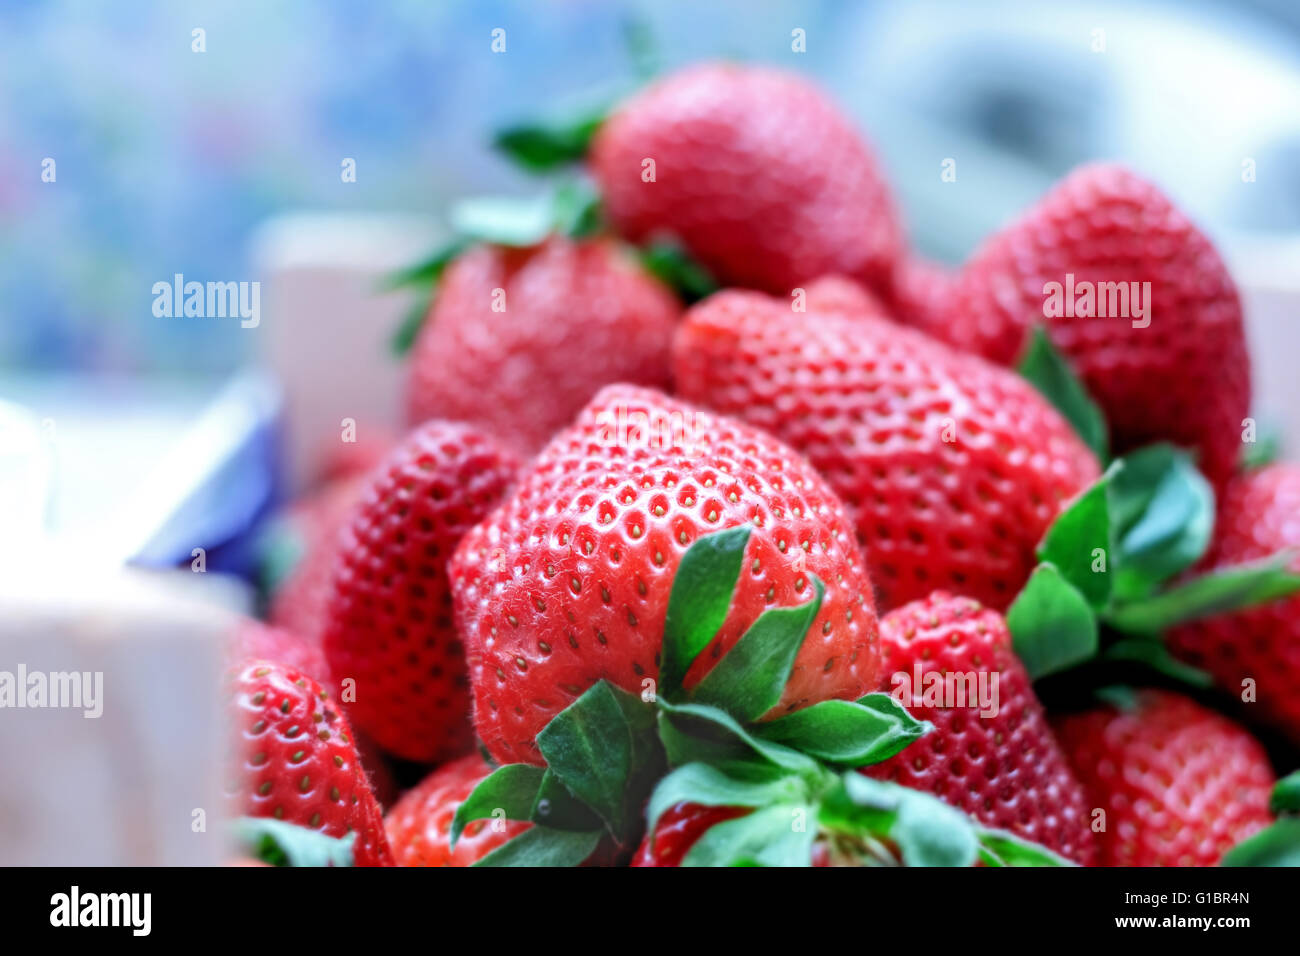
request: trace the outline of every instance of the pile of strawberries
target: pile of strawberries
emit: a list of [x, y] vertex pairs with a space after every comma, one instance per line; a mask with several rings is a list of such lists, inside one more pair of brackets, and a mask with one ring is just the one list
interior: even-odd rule
[[[279, 862], [352, 861], [358, 865], [1196, 865], [1300, 862], [1300, 779], [1278, 779], [1300, 738], [1300, 467], [1259, 462], [1240, 300], [1216, 249], [1156, 187], [1117, 165], [1081, 167], [952, 273], [910, 256], [890, 190], [861, 136], [819, 89], [785, 72], [705, 64], [661, 78], [604, 114], [518, 126], [499, 136], [501, 149], [552, 182], [536, 202], [477, 201], [455, 211], [456, 241], [397, 279], [421, 295], [407, 328], [409, 434], [351, 455], [332, 480], [285, 515], [302, 556], [270, 594], [269, 623], [249, 621], [231, 642], [230, 702], [238, 741], [229, 794], [231, 815], [280, 821], [256, 830]], [[1149, 323], [1094, 308], [1045, 309], [1046, 284], [1150, 282]], [[338, 843], [313, 857], [283, 824]]]

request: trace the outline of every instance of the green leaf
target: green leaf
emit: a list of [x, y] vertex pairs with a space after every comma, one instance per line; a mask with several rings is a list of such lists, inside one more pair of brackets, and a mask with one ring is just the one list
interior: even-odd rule
[[580, 865], [595, 851], [603, 836], [603, 830], [581, 831], [558, 830], [542, 826], [532, 826], [474, 863], [473, 866], [490, 867], [574, 867]]
[[1276, 815], [1291, 813], [1300, 813], [1300, 769], [1279, 780], [1273, 789], [1270, 801], [1270, 811]]
[[1226, 613], [1288, 597], [1300, 591], [1300, 575], [1289, 569], [1296, 557], [1290, 552], [1281, 552], [1266, 559], [1218, 569], [1144, 600], [1118, 605], [1107, 614], [1107, 621], [1114, 627], [1129, 634], [1158, 635], [1174, 626], [1192, 620]]
[[453, 849], [465, 827], [470, 821], [491, 817], [496, 810], [502, 810], [507, 820], [529, 820], [545, 773], [543, 768], [521, 763], [500, 766], [480, 782], [456, 810], [450, 832], [450, 843]]
[[423, 288], [436, 285], [440, 280], [447, 266], [464, 251], [468, 244], [463, 238], [459, 237], [443, 244], [418, 263], [389, 274], [381, 279], [379, 287], [382, 291], [391, 291], [414, 286]]
[[1045, 847], [1003, 830], [977, 825], [975, 831], [978, 840], [980, 857], [987, 866], [1012, 867], [1071, 867], [1077, 865]]
[[778, 719], [752, 727], [753, 732], [764, 739], [780, 743], [833, 764], [857, 767], [880, 762], [893, 756], [933, 728], [928, 722], [917, 720], [888, 694], [874, 693], [855, 702], [840, 700], [823, 701]]
[[708, 830], [695, 842], [682, 861], [681, 866], [770, 866], [787, 867], [810, 866], [813, 840], [815, 836], [815, 811], [806, 805], [794, 803], [764, 807], [744, 816], [717, 824]]
[[449, 216], [453, 228], [460, 234], [478, 241], [511, 247], [530, 247], [543, 241], [553, 230], [555, 222], [552, 195], [546, 194], [534, 197], [513, 197], [487, 196], [463, 199], [452, 206]]
[[719, 284], [703, 266], [696, 262], [679, 242], [669, 239], [658, 239], [650, 243], [641, 250], [641, 261], [644, 268], [674, 290], [684, 302], [690, 304], [706, 297], [720, 289]]
[[1221, 859], [1219, 865], [1230, 867], [1300, 867], [1300, 818], [1284, 817], [1231, 849]]
[[814, 576], [810, 576], [815, 590], [813, 599], [801, 606], [789, 608], [772, 608], [765, 611], [727, 653], [704, 677], [691, 693], [693, 701], [722, 708], [744, 724], [756, 720], [778, 704], [805, 636], [820, 609], [824, 594], [824, 585]]
[[763, 740], [751, 733], [729, 714], [715, 707], [694, 703], [675, 704], [660, 697], [659, 705], [663, 713], [681, 735], [695, 737], [725, 745], [731, 753], [746, 752], [794, 773], [815, 778], [821, 773], [820, 765], [811, 757], [783, 745]]
[[1213, 685], [1213, 678], [1206, 672], [1173, 657], [1161, 642], [1150, 637], [1133, 637], [1119, 640], [1108, 647], [1103, 656], [1108, 660], [1140, 663], [1159, 673], [1194, 687], [1207, 688]]
[[617, 698], [618, 691], [608, 681], [600, 680], [553, 718], [537, 735], [536, 742], [549, 767], [571, 793], [602, 818], [615, 836], [623, 836], [629, 829], [628, 782], [634, 771], [632, 735], [623, 706]]
[[1131, 600], [1148, 597], [1171, 577], [1191, 566], [1207, 551], [1214, 523], [1214, 494], [1207, 480], [1198, 472], [1187, 454], [1166, 444], [1156, 444], [1125, 456], [1123, 469], [1112, 477], [1110, 503], [1112, 527], [1116, 541], [1111, 588], [1116, 600]]
[[[841, 777], [841, 788], [834, 792], [839, 804], [838, 816], [872, 835], [886, 836], [897, 845], [906, 866], [971, 866], [977, 858], [978, 847], [974, 828], [966, 816], [929, 794], [884, 781], [879, 781], [850, 770]], [[845, 797], [850, 801], [853, 809], [846, 812]], [[833, 805], [833, 797], [826, 805]]]
[[1032, 680], [1062, 670], [1096, 656], [1099, 640], [1097, 619], [1084, 596], [1060, 574], [1053, 564], [1041, 564], [1034, 571], [1025, 587], [1007, 611], [1007, 622], [1013, 638], [1013, 644]]
[[603, 225], [601, 197], [587, 180], [569, 180], [558, 185], [551, 196], [553, 228], [555, 232], [573, 239], [587, 238], [599, 232]]
[[547, 172], [563, 166], [580, 162], [586, 155], [593, 138], [603, 123], [609, 111], [608, 103], [593, 107], [588, 107], [563, 115], [547, 117], [535, 121], [518, 123], [503, 128], [494, 135], [493, 146], [529, 172]]
[[1018, 367], [1019, 373], [1033, 385], [1061, 414], [1073, 427], [1083, 441], [1096, 455], [1103, 464], [1108, 459], [1108, 441], [1106, 420], [1099, 407], [1090, 396], [1081, 380], [1053, 344], [1043, 328], [1037, 325], [1033, 331], [1026, 351]]
[[1038, 559], [1056, 566], [1064, 578], [1077, 588], [1093, 608], [1099, 610], [1108, 605], [1111, 589], [1111, 533], [1108, 501], [1111, 481], [1124, 465], [1117, 461], [1102, 476], [1059, 515], [1047, 532], [1038, 548]]
[[434, 294], [430, 291], [420, 295], [411, 303], [390, 340], [390, 353], [399, 358], [406, 355], [412, 348], [432, 308]]
[[1262, 468], [1279, 460], [1282, 449], [1281, 437], [1276, 428], [1269, 427], [1260, 431], [1255, 442], [1244, 442], [1240, 462], [1241, 470], [1246, 471]]
[[[683, 802], [709, 806], [761, 807], [773, 804], [798, 803], [808, 799], [808, 787], [804, 781], [765, 764], [752, 765], [732, 764], [732, 775], [705, 763], [692, 763], [678, 768], [661, 780], [651, 797], [646, 810], [647, 832], [653, 833], [660, 816], [669, 809]], [[744, 776], [738, 775], [741, 768], [748, 772]]]
[[317, 831], [271, 818], [251, 817], [244, 816], [231, 821], [231, 830], [236, 842], [249, 856], [271, 865], [285, 867], [349, 867], [353, 865], [353, 845], [356, 835], [340, 838], [331, 837]]
[[574, 831], [586, 831], [600, 829], [603, 825], [601, 818], [567, 789], [553, 770], [547, 769], [537, 790], [536, 797], [528, 816], [531, 821], [554, 829]]
[[687, 671], [696, 658], [712, 639], [725, 621], [739, 575], [751, 529], [746, 525], [699, 537], [688, 549], [681, 559], [674, 580], [665, 619], [659, 682], [659, 697], [670, 698], [675, 696]]
[[259, 563], [259, 580], [265, 594], [274, 594], [284, 583], [301, 560], [305, 550], [303, 538], [292, 526], [291, 521], [275, 520], [264, 535], [259, 536], [257, 543]]

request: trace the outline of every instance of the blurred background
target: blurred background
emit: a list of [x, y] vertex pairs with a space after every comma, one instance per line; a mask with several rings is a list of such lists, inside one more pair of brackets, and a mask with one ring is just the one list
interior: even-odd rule
[[[401, 375], [383, 345], [404, 303], [375, 294], [372, 278], [429, 248], [452, 198], [535, 188], [486, 146], [499, 123], [625, 87], [635, 80], [627, 26], [640, 23], [664, 69], [710, 56], [766, 62], [812, 75], [828, 88], [873, 142], [903, 208], [912, 241], [922, 254], [953, 264], [1077, 163], [1096, 158], [1120, 159], [1160, 182], [1221, 244], [1253, 310], [1289, 323], [1300, 261], [1300, 7], [1290, 0], [1189, 3], [696, 2], [339, 0], [124, 2], [0, 0], [0, 390], [9, 486], [27, 489], [0, 510], [14, 526], [95, 533], [95, 551], [178, 562], [196, 541], [218, 544], [312, 475], [312, 443], [349, 413], [364, 426], [391, 418]], [[261, 322], [154, 316], [154, 285], [178, 274], [190, 281], [261, 281]], [[290, 458], [251, 479], [243, 467], [204, 500], [199, 486], [234, 456], [274, 457], [282, 446]], [[1265, 367], [1260, 391], [1268, 405], [1300, 404], [1291, 374]], [[190, 516], [169, 540], [165, 522], [189, 501]], [[491, 53], [491, 30], [506, 29], [507, 52]], [[791, 30], [806, 31], [807, 52], [791, 51]], [[956, 181], [939, 177], [947, 159], [956, 160]], [[350, 159], [355, 182], [339, 175]], [[276, 439], [288, 415], [288, 442]]]

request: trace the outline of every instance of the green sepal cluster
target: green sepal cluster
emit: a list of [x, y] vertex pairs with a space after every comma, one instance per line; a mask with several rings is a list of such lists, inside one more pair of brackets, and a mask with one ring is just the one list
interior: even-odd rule
[[[856, 769], [889, 759], [933, 727], [916, 719], [887, 693], [873, 693], [856, 700], [829, 700], [766, 720], [779, 703], [800, 648], [822, 605], [824, 585], [811, 574], [812, 598], [801, 606], [766, 609], [711, 669], [687, 689], [687, 675], [723, 625], [733, 601], [751, 531], [745, 525], [701, 537], [686, 551], [676, 574], [665, 619], [658, 687], [636, 696], [600, 680], [551, 720], [536, 739], [546, 767], [515, 763], [495, 769], [458, 808], [451, 831], [453, 845], [470, 821], [489, 817], [529, 821], [534, 825], [484, 858], [476, 865], [577, 865], [603, 845], [625, 852], [672, 806], [683, 801], [751, 808], [751, 813], [708, 829], [689, 862], [711, 865], [809, 865], [814, 840], [824, 840], [838, 858], [866, 863], [885, 859], [929, 866], [955, 859], [965, 866], [979, 858], [1000, 865], [1056, 865], [1060, 858], [1008, 835], [985, 830], [930, 796], [863, 778]], [[856, 801], [874, 810], [852, 811]], [[951, 842], [963, 849], [942, 851]]]
[[248, 856], [274, 866], [289, 867], [350, 867], [354, 864], [353, 847], [356, 834], [343, 838], [330, 837], [317, 831], [271, 818], [244, 816], [230, 821], [230, 831], [236, 846]]
[[[1288, 552], [1190, 577], [1187, 573], [1206, 553], [1214, 531], [1215, 494], [1188, 454], [1169, 444], [1149, 445], [1111, 462], [1105, 473], [1058, 516], [1039, 544], [1037, 568], [1006, 614], [1016, 650], [1034, 679], [1056, 673], [1097, 658], [1142, 663], [1162, 674], [1196, 686], [1208, 685], [1209, 676], [1171, 657], [1161, 637], [1178, 624], [1279, 599], [1300, 591], [1300, 576], [1288, 570], [1295, 557]], [[1036, 330], [1020, 370], [1054, 403], [1104, 461], [1104, 423], [1083, 386], [1040, 328]], [[1121, 636], [1103, 642], [1103, 627]]]

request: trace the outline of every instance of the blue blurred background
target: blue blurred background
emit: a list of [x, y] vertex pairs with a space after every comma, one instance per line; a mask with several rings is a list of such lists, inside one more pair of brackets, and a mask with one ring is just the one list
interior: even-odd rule
[[[931, 257], [958, 262], [982, 235], [1030, 202], [1067, 168], [1092, 157], [1121, 158], [1157, 179], [1216, 235], [1300, 232], [1300, 6], [1289, 0], [1242, 3], [1023, 3], [697, 2], [324, 0], [177, 2], [0, 1], [0, 368], [128, 372], [222, 372], [236, 367], [256, 345], [235, 323], [157, 319], [151, 314], [152, 284], [179, 272], [198, 280], [248, 278], [247, 237], [266, 217], [297, 208], [437, 214], [456, 195], [526, 188], [521, 178], [485, 148], [486, 135], [499, 122], [632, 79], [624, 27], [631, 16], [650, 26], [665, 66], [717, 55], [769, 62], [816, 76], [861, 124], [878, 151], [901, 200], [914, 243]], [[494, 56], [488, 48], [493, 27], [507, 29], [507, 54]], [[949, 156], [958, 160], [957, 182], [940, 183], [939, 164]], [[357, 182], [340, 182], [341, 158], [357, 159]], [[1240, 172], [1247, 157], [1257, 164], [1257, 180], [1246, 188]], [[791, 52], [793, 28], [806, 30], [807, 53]], [[40, 179], [45, 157], [56, 160], [56, 182]], [[206, 53], [191, 51], [194, 28], [205, 30]]]

